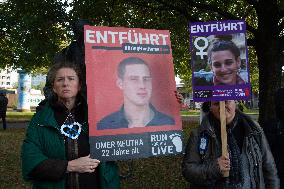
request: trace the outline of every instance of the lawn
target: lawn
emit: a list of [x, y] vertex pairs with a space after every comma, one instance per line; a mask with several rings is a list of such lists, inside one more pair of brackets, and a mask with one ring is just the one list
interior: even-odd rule
[[[31, 119], [35, 112], [24, 112], [8, 111], [7, 114], [7, 121], [13, 122], [16, 121], [29, 121]], [[183, 116], [198, 116], [200, 115], [200, 111], [198, 110], [194, 110], [190, 109], [188, 110], [184, 110], [180, 111], [180, 114]], [[246, 109], [243, 111], [247, 114], [258, 114], [258, 110], [252, 109]], [[0, 121], [1, 123], [1, 119]]]
[[20, 112], [12, 111], [8, 111], [7, 114], [7, 121], [29, 121], [31, 119], [35, 112]]
[[1, 174], [0, 181], [0, 189], [24, 189], [31, 188], [31, 186], [27, 183], [25, 183], [22, 179], [21, 173], [20, 156], [20, 147], [25, 133], [25, 129], [9, 129], [9, 128], [5, 131], [1, 130], [0, 133], [0, 150], [1, 148], [0, 155], [0, 170]]
[[[129, 177], [121, 181], [121, 185], [122, 189], [181, 189], [186, 188], [188, 184], [183, 178], [181, 172], [181, 167], [182, 155], [177, 155], [175, 156], [171, 156], [165, 157], [141, 159], [137, 160], [121, 161], [118, 162], [120, 169], [121, 174], [125, 174], [127, 169], [128, 169], [128, 165], [132, 165], [131, 173]], [[0, 189], [25, 189], [32, 188], [30, 184], [23, 181], [21, 176], [20, 153], [20, 149], [25, 133], [25, 129], [7, 129], [6, 131], [0, 130], [0, 170], [1, 174], [0, 181]], [[184, 141], [187, 141], [189, 132], [192, 127], [196, 127], [198, 125], [196, 123], [188, 122], [183, 121], [184, 135]]]

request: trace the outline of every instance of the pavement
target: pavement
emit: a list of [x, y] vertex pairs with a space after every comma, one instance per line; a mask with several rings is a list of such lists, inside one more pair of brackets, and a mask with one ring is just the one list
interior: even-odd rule
[[[26, 121], [10, 122], [8, 120], [7, 124], [7, 128], [26, 128], [28, 126], [29, 122], [30, 121]], [[190, 121], [195, 122], [199, 121], [199, 115], [192, 115], [190, 116], [182, 116], [182, 120]], [[248, 114], [249, 116], [256, 121], [257, 121], [258, 117], [258, 114]], [[2, 126], [2, 122], [0, 120], [0, 126]]]

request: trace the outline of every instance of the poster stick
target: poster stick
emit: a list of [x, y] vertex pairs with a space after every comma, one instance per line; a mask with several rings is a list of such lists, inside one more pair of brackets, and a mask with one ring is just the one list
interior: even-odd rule
[[[227, 139], [226, 122], [225, 105], [225, 101], [220, 101], [220, 114], [221, 130], [221, 134], [222, 150], [222, 156], [227, 156], [228, 152], [227, 145]], [[229, 175], [229, 171], [227, 171], [223, 173], [223, 177], [228, 177]]]

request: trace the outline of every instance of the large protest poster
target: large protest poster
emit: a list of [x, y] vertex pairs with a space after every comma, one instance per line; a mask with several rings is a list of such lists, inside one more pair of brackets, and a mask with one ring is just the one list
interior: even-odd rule
[[181, 121], [179, 111], [179, 105], [174, 93], [176, 89], [175, 84], [170, 38], [169, 32], [164, 30], [156, 30], [133, 28], [85, 26], [84, 30], [85, 34], [85, 51], [88, 106], [88, 112], [89, 130], [91, 150], [91, 156], [103, 161], [142, 158], [152, 156], [168, 155], [182, 153], [181, 126]]
[[251, 91], [249, 76], [248, 54], [246, 40], [246, 25], [244, 21], [240, 20], [229, 20], [227, 21], [197, 22], [189, 24], [190, 36], [191, 58], [192, 66], [193, 100], [198, 102], [207, 101], [240, 100], [249, 100]]

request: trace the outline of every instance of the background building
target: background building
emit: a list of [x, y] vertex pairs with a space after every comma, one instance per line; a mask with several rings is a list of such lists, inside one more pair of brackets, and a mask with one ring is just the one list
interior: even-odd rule
[[[11, 68], [6, 68], [4, 69], [0, 69], [0, 92], [4, 92], [8, 98], [8, 107], [14, 109], [16, 109], [19, 104], [18, 98], [19, 98], [18, 88], [19, 84], [19, 75], [18, 70], [14, 70]], [[45, 98], [43, 94], [42, 93], [42, 89], [45, 84], [46, 79], [46, 75], [40, 74], [36, 74], [38, 75], [31, 75], [31, 87], [28, 91], [29, 95], [29, 99], [27, 99], [30, 105], [30, 108], [34, 108]]]
[[18, 81], [18, 75], [17, 70], [13, 70], [12, 68], [7, 68], [5, 69], [0, 69], [0, 88], [7, 89], [11, 89], [15, 86]]
[[40, 74], [38, 75], [34, 75], [32, 76], [31, 85], [34, 86], [42, 85], [44, 83], [45, 85], [46, 79], [46, 75]]

